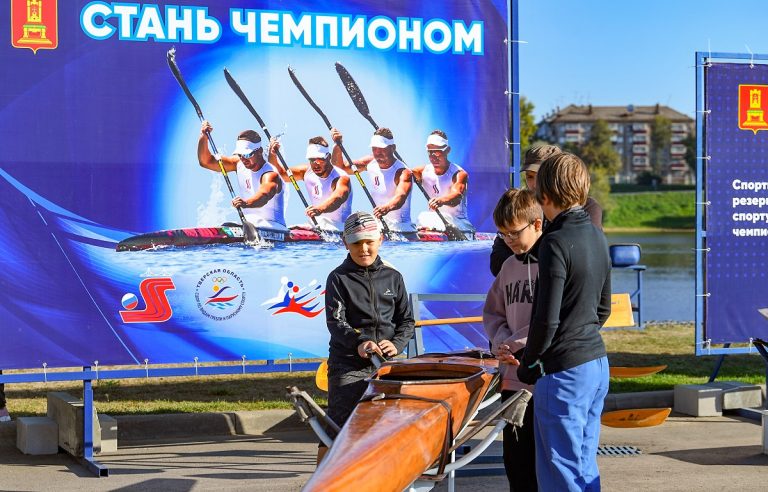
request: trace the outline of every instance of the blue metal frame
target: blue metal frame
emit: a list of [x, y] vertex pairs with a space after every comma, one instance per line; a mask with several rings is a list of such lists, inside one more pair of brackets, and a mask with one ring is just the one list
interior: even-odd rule
[[511, 154], [512, 160], [510, 168], [511, 172], [510, 180], [513, 187], [519, 188], [520, 184], [520, 175], [519, 171], [520, 167], [521, 152], [520, 133], [520, 108], [519, 65], [519, 46], [520, 42], [519, 35], [518, 6], [518, 0], [510, 0], [508, 4], [508, 10], [510, 17], [508, 21], [510, 25], [510, 35], [508, 40], [509, 64], [509, 74], [511, 85], [509, 89], [511, 98], [511, 122], [509, 144], [511, 147]]
[[697, 178], [695, 199], [696, 203], [696, 236], [695, 323], [695, 355], [746, 354], [755, 352], [754, 347], [733, 347], [725, 343], [723, 347], [713, 348], [707, 338], [705, 329], [706, 319], [705, 311], [707, 295], [707, 289], [704, 272], [705, 267], [704, 260], [707, 244], [704, 220], [706, 197], [704, 187], [706, 176], [707, 151], [704, 138], [706, 113], [705, 100], [704, 69], [711, 65], [714, 60], [720, 63], [742, 63], [747, 59], [750, 63], [759, 61], [768, 62], [768, 55], [718, 52], [713, 53], [695, 52], [696, 92], [696, 151], [697, 161], [696, 174]]

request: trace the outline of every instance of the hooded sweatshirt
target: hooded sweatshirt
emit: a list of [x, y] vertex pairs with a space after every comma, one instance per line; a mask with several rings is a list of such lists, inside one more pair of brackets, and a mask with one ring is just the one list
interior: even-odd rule
[[[492, 346], [492, 352], [497, 355], [500, 344], [507, 344], [513, 354], [526, 346], [533, 303], [533, 296], [538, 274], [538, 263], [535, 254], [535, 247], [530, 252], [509, 257], [503, 264], [487, 295], [483, 311], [483, 324]], [[516, 391], [522, 389], [532, 391], [533, 387], [519, 381], [516, 371], [517, 367], [503, 362], [499, 366], [502, 377], [502, 390]]]

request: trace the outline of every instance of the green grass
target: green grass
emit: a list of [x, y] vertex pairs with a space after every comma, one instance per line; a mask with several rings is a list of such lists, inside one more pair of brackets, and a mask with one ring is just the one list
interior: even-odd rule
[[[297, 386], [311, 394], [319, 404], [325, 405], [327, 394], [315, 388], [313, 372], [288, 373], [115, 380], [102, 380], [94, 383], [94, 395], [98, 411], [113, 415], [167, 413], [212, 412], [246, 410], [286, 409], [291, 408], [285, 396], [285, 386]], [[643, 330], [603, 331], [611, 365], [640, 366], [667, 364], [668, 368], [660, 373], [640, 378], [611, 380], [610, 391], [614, 393], [671, 389], [677, 384], [698, 384], [706, 382], [718, 357], [714, 356], [695, 357], [694, 352], [694, 330], [692, 324], [662, 324], [650, 326]], [[6, 384], [9, 411], [15, 416], [32, 415], [44, 415], [46, 411], [46, 393], [52, 391], [65, 391], [81, 396], [82, 383], [34, 383], [30, 384]], [[729, 355], [725, 359], [718, 380], [737, 380], [755, 384], [765, 383], [765, 363], [758, 355]]]
[[[610, 391], [614, 393], [673, 389], [676, 384], [702, 384], [707, 382], [719, 356], [705, 356], [695, 357], [694, 352], [694, 326], [690, 324], [664, 324], [648, 326], [645, 330], [628, 330], [604, 331], [603, 336], [609, 355], [610, 364], [616, 366], [648, 366], [665, 364], [669, 367], [658, 374], [639, 378], [625, 379], [611, 378]], [[756, 354], [727, 355], [718, 376], [718, 380], [736, 380], [754, 384], [765, 384], [766, 367], [762, 358]]]
[[677, 229], [695, 229], [695, 193], [691, 191], [669, 191], [667, 192], [621, 193], [611, 195], [615, 203], [615, 207], [604, 218], [604, 227], [608, 230]]
[[[286, 409], [292, 408], [285, 396], [285, 387], [296, 386], [306, 391], [321, 405], [326, 405], [326, 393], [317, 389], [314, 383], [315, 373], [305, 372], [279, 373], [193, 377], [105, 380], [95, 381], [93, 385], [95, 401], [98, 411], [113, 415], [172, 413], [214, 412], [249, 410]], [[46, 411], [46, 392], [65, 391], [77, 396], [82, 396], [82, 383], [72, 382], [53, 383], [5, 384], [9, 411], [14, 415], [44, 415]]]

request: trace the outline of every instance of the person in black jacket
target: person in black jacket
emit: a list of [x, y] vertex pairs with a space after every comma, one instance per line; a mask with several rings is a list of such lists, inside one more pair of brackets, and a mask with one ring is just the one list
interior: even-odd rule
[[581, 204], [585, 202], [590, 182], [588, 169], [576, 155], [561, 152], [543, 161], [537, 176], [536, 196], [550, 224], [539, 242], [539, 277], [535, 287], [534, 304], [526, 347], [517, 353], [520, 364], [517, 371], [520, 381], [535, 385], [536, 404], [534, 415], [537, 480], [541, 490], [575, 491], [600, 490], [600, 481], [596, 458], [600, 428], [600, 417], [608, 387], [609, 370], [606, 349], [599, 331], [609, 316], [611, 307], [610, 260], [606, 238], [600, 229], [594, 226]]
[[[552, 156], [562, 152], [561, 148], [550, 144], [533, 146], [529, 148], [525, 155], [521, 171], [525, 174], [525, 178], [527, 189], [535, 191], [536, 187], [536, 176], [543, 161]], [[496, 238], [492, 246], [492, 251], [490, 257], [490, 268], [492, 275], [497, 276], [504, 262], [514, 254], [501, 238]], [[593, 224], [602, 230], [602, 221], [603, 211], [597, 201], [590, 197], [587, 197], [583, 207], [588, 214]], [[544, 224], [544, 228], [548, 227], [549, 222], [545, 219]]]
[[377, 254], [383, 238], [378, 220], [371, 213], [355, 212], [345, 220], [343, 240], [349, 254], [343, 263], [329, 274], [326, 284], [326, 323], [331, 336], [329, 347], [329, 398], [328, 416], [340, 426], [344, 424], [367, 387], [365, 380], [376, 370], [371, 359], [373, 352], [386, 358], [395, 356], [403, 351], [414, 334], [414, 320], [402, 274]]

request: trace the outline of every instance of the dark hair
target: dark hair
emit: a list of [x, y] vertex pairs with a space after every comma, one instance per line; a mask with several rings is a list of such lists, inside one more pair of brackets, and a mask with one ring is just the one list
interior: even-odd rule
[[536, 219], [542, 219], [543, 212], [532, 190], [512, 188], [502, 194], [493, 212], [493, 219], [495, 224], [498, 228], [507, 227], [516, 222], [524, 222], [531, 225]]
[[374, 135], [379, 135], [384, 137], [388, 139], [394, 139], [392, 131], [389, 128], [381, 127], [374, 132]]
[[573, 154], [564, 152], [550, 157], [542, 163], [537, 175], [536, 197], [541, 202], [545, 195], [557, 208], [566, 209], [576, 205], [584, 205], [587, 199], [590, 186], [590, 176], [586, 166], [580, 158]]
[[429, 134], [431, 135], [438, 135], [443, 138], [447, 140], [448, 140], [447, 134], [443, 131], [439, 129], [436, 129]]
[[308, 143], [311, 144], [316, 144], [328, 147], [328, 144], [326, 140], [321, 136], [317, 136], [312, 138], [310, 138]]
[[253, 130], [245, 130], [238, 135], [237, 140], [246, 140], [255, 143], [261, 142], [261, 138], [259, 134]]
[[545, 144], [543, 145], [538, 145], [530, 147], [526, 152], [524, 158], [524, 166], [528, 166], [534, 164], [540, 164], [545, 160], [550, 157], [557, 154], [562, 153], [562, 150], [558, 147], [554, 145]]

